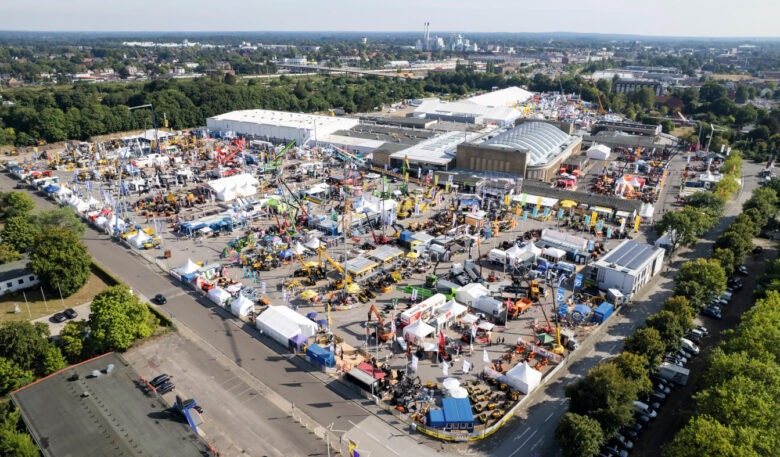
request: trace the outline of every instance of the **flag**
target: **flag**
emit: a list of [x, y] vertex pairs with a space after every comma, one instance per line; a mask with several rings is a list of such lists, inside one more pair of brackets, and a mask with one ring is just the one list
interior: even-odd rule
[[467, 360], [464, 359], [462, 369], [463, 373], [467, 373], [470, 371], [471, 367], [471, 363]]
[[536, 218], [538, 214], [538, 207], [535, 207], [533, 208], [532, 217]]
[[[394, 334], [396, 333], [396, 329], [395, 320], [393, 319], [391, 319], [391, 323], [390, 328], [392, 334]], [[327, 306], [330, 307], [330, 305]]]
[[486, 349], [485, 351], [483, 348], [483, 362], [489, 364], [491, 361]]
[[639, 227], [642, 219], [641, 216], [636, 216], [635, 221], [634, 227], [634, 231], [637, 232], [639, 231]]
[[521, 196], [521, 206], [525, 206], [527, 198], [527, 194], [526, 193], [522, 193]]
[[537, 198], [536, 209], [537, 211], [541, 209], [542, 201], [543, 201], [541, 196]]
[[559, 208], [557, 218], [560, 219], [558, 220], [563, 219], [564, 215], [564, 210], [563, 208]]
[[440, 329], [439, 338], [439, 346], [442, 351], [445, 348], [446, 344], [446, 339], [442, 331]]
[[[471, 329], [471, 333], [472, 339], [474, 339], [476, 338], [477, 330], [477, 328], [475, 324]], [[473, 343], [472, 346], [473, 348]]]
[[591, 220], [590, 224], [591, 226], [595, 226], [598, 219], [598, 213], [595, 211], [593, 211], [591, 216]]
[[416, 371], [418, 367], [419, 360], [416, 355], [412, 355], [411, 363], [411, 367], [413, 371]]
[[550, 212], [550, 207], [545, 207], [544, 210], [543, 214], [546, 219], [549, 216]]
[[524, 221], [527, 221], [528, 216], [528, 212], [526, 211], [523, 212], [523, 216], [522, 220]]
[[449, 366], [447, 362], [443, 360], [442, 365], [442, 370], [443, 376], [447, 377], [448, 375]]
[[359, 457], [360, 455], [357, 450], [357, 445], [354, 441], [350, 440], [348, 442], [348, 451], [349, 457]]
[[584, 221], [586, 226], [590, 226], [591, 224], [591, 217], [590, 215], [586, 215]]

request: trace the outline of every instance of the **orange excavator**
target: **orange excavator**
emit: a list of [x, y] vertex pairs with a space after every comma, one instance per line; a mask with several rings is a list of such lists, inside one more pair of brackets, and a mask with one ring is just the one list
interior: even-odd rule
[[375, 305], [372, 305], [368, 313], [368, 321], [370, 325], [371, 319], [372, 314], [376, 316], [377, 320], [375, 327], [376, 332], [378, 332], [379, 338], [382, 341], [389, 341], [393, 339], [396, 333], [393, 331], [391, 326], [386, 326], [380, 312]]

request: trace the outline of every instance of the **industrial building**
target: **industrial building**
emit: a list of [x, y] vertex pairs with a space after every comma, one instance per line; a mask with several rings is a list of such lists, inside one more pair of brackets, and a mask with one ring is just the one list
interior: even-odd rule
[[614, 131], [637, 135], [652, 136], [658, 136], [662, 131], [661, 125], [654, 125], [631, 122], [617, 122], [611, 121], [599, 120], [592, 124], [591, 133], [595, 135], [596, 134], [603, 131]]
[[600, 259], [591, 265], [589, 279], [598, 285], [599, 289], [604, 290], [614, 289], [620, 291], [624, 296], [630, 297], [637, 292], [657, 274], [661, 271], [665, 252], [662, 248], [630, 240], [626, 240]]
[[466, 142], [457, 147], [457, 165], [459, 169], [499, 172], [519, 176], [527, 179], [547, 181], [555, 177], [563, 161], [573, 155], [579, 154], [582, 142], [581, 138], [569, 135], [550, 123], [539, 121], [529, 121], [479, 142]]
[[373, 152], [372, 161], [375, 166], [381, 167], [386, 165], [388, 169], [401, 168], [405, 159], [413, 170], [409, 174], [414, 176], [414, 169], [419, 167], [423, 170], [446, 171], [452, 169], [455, 163], [456, 151], [460, 148], [459, 144], [476, 140], [486, 134], [482, 132], [475, 132], [451, 131], [434, 136], [413, 146], [400, 147], [391, 143], [385, 144]]
[[605, 145], [611, 148], [632, 148], [641, 147], [645, 149], [651, 149], [659, 146], [663, 146], [658, 136], [634, 135], [623, 132], [615, 131], [601, 131], [594, 135], [585, 135], [582, 139], [584, 145], [589, 146], [596, 143]]
[[650, 88], [657, 96], [662, 94], [663, 86], [660, 82], [656, 81], [633, 79], [619, 79], [613, 86], [613, 90], [616, 92], [625, 94], [630, 93], [645, 87]]
[[533, 93], [518, 87], [510, 87], [479, 95], [455, 102], [446, 102], [439, 100], [424, 100], [415, 110], [413, 116], [417, 118], [458, 122], [463, 123], [488, 125], [489, 124], [505, 127], [513, 125], [523, 115], [517, 107], [525, 103], [533, 97]]
[[30, 434], [44, 455], [53, 457], [64, 456], [102, 457], [109, 456], [201, 456], [210, 454], [208, 444], [198, 436], [197, 429], [202, 423], [200, 416], [190, 410], [190, 406], [177, 405], [172, 408], [143, 383], [142, 379], [122, 356], [116, 353], [110, 353], [67, 368], [11, 393], [11, 399], [18, 408]]
[[321, 135], [329, 135], [341, 130], [347, 130], [359, 124], [359, 119], [285, 112], [284, 111], [259, 110], [243, 110], [230, 112], [215, 116], [207, 119], [207, 129], [225, 135], [242, 135], [277, 143], [288, 142], [294, 140], [300, 146], [310, 145]]

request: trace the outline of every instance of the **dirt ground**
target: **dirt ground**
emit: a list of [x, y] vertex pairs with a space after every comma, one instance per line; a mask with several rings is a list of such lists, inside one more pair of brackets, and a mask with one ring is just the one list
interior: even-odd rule
[[776, 248], [771, 240], [755, 239], [754, 244], [765, 247], [761, 255], [753, 255], [746, 259], [745, 263], [751, 274], [741, 278], [744, 286], [741, 290], [735, 292], [729, 305], [723, 309], [723, 319], [719, 321], [708, 318], [698, 318], [711, 334], [700, 343], [701, 354], [685, 365], [691, 370], [688, 385], [673, 390], [666, 403], [658, 410], [658, 416], [640, 437], [631, 453], [632, 457], [657, 457], [661, 448], [674, 439], [676, 433], [686, 425], [693, 412], [695, 405], [692, 397], [699, 389], [697, 382], [699, 377], [708, 366], [708, 356], [724, 339], [724, 331], [735, 327], [739, 324], [742, 314], [753, 306], [752, 293], [756, 286], [757, 281], [764, 273], [766, 266], [765, 261], [777, 255]]
[[[67, 308], [72, 308], [90, 302], [96, 294], [106, 289], [108, 285], [95, 275], [91, 273], [87, 283], [76, 293], [61, 300], [58, 292], [50, 293], [46, 291], [45, 300], [40, 287], [5, 295], [0, 298], [0, 321], [27, 321], [59, 312]], [[14, 314], [14, 304], [18, 304], [20, 312]]]

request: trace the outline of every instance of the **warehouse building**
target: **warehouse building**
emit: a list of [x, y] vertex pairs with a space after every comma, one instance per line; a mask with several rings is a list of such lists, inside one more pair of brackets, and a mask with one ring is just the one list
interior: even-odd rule
[[471, 103], [490, 108], [503, 107], [515, 107], [526, 103], [533, 97], [533, 93], [519, 87], [514, 86], [506, 88], [492, 91], [484, 94], [471, 97], [465, 100]]
[[520, 176], [526, 179], [549, 181], [556, 176], [561, 165], [567, 158], [580, 152], [582, 142], [581, 138], [569, 135], [550, 123], [538, 121], [528, 121], [481, 142], [464, 143], [457, 147], [457, 165], [460, 169], [497, 172]]
[[377, 166], [386, 166], [390, 169], [402, 167], [404, 160], [407, 160], [411, 168], [410, 176], [416, 177], [414, 170], [416, 169], [421, 173], [428, 170], [441, 171], [446, 171], [454, 168], [456, 153], [460, 143], [474, 141], [486, 134], [482, 132], [451, 131], [434, 136], [413, 146], [401, 147], [392, 143], [383, 145], [372, 153], [372, 161]]
[[265, 110], [243, 110], [225, 113], [207, 119], [207, 128], [211, 131], [226, 135], [242, 135], [277, 143], [282, 143], [295, 140], [297, 145], [302, 146], [311, 145], [320, 135], [324, 136], [333, 134], [340, 130], [348, 130], [359, 124], [359, 119]]
[[591, 265], [589, 279], [598, 285], [599, 289], [603, 290], [616, 289], [629, 298], [636, 293], [656, 275], [661, 272], [664, 256], [664, 249], [632, 240], [625, 240], [606, 255]]

